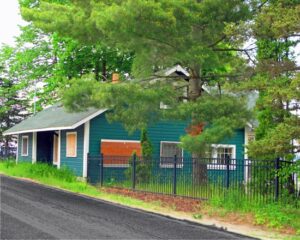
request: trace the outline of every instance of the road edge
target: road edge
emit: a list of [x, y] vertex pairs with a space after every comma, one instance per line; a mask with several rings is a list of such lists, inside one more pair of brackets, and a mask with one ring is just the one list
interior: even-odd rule
[[[24, 182], [33, 184], [38, 185], [47, 189], [58, 191], [68, 194], [72, 194], [78, 197], [82, 197], [86, 199], [92, 200], [103, 203], [110, 204], [117, 207], [122, 207], [120, 208], [131, 210], [142, 213], [145, 213], [173, 220], [174, 221], [178, 221], [183, 222], [189, 224], [201, 226], [207, 228], [214, 230], [226, 232], [236, 235], [240, 237], [247, 237], [255, 239], [261, 239], [270, 240], [280, 239], [282, 238], [271, 237], [273, 238], [262, 237], [257, 234], [252, 234], [248, 232], [246, 233], [235, 228], [230, 227], [226, 224], [214, 223], [208, 224], [198, 219], [189, 218], [176, 216], [175, 214], [162, 213], [158, 211], [151, 210], [141, 207], [135, 206], [137, 207], [125, 205], [116, 201], [104, 199], [100, 197], [95, 197], [81, 193], [76, 192], [58, 187], [53, 186], [42, 183], [37, 180], [32, 179], [6, 175], [7, 174], [0, 173], [0, 177], [5, 177]], [[1, 181], [0, 184], [1, 187]]]

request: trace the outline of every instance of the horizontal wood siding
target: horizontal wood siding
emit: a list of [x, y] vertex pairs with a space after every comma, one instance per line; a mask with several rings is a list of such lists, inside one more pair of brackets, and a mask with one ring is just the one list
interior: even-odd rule
[[[104, 114], [91, 120], [90, 131], [90, 140], [89, 153], [92, 155], [100, 155], [101, 139], [124, 140], [140, 140], [140, 132], [138, 131], [130, 135], [128, 133], [122, 126], [120, 123], [109, 123], [106, 119]], [[181, 136], [185, 134], [185, 129], [187, 125], [187, 122], [168, 121], [159, 123], [153, 126], [148, 128], [148, 135], [151, 142], [153, 146], [154, 151], [154, 155], [158, 156], [160, 152], [160, 141], [179, 141]]]
[[[91, 120], [90, 125], [90, 138], [89, 153], [93, 156], [100, 154], [101, 144], [101, 139], [126, 140], [140, 140], [140, 132], [137, 131], [129, 136], [120, 123], [114, 123], [110, 124], [106, 119], [104, 114]], [[148, 135], [153, 147], [154, 152], [153, 153], [156, 158], [160, 155], [160, 147], [161, 141], [171, 141], [178, 142], [180, 141], [180, 137], [186, 134], [186, 129], [188, 125], [188, 121], [164, 121], [149, 127], [148, 131]], [[219, 144], [232, 144], [236, 145], [236, 156], [238, 163], [242, 162], [244, 151], [243, 147], [244, 143], [244, 130], [242, 129], [236, 131], [235, 135], [229, 139], [224, 140]], [[108, 175], [118, 173], [119, 178], [123, 178], [122, 173], [127, 168], [116, 169], [118, 168], [104, 168]], [[219, 177], [223, 177], [225, 171], [221, 170], [209, 170], [209, 177], [216, 179]], [[183, 174], [192, 174], [191, 164], [184, 164], [183, 168], [178, 169], [178, 175]], [[89, 174], [99, 178], [99, 169], [92, 170]], [[190, 160], [190, 154], [186, 151], [184, 151], [184, 157], [186, 157], [186, 161]], [[241, 176], [238, 177], [243, 180], [243, 168], [242, 164], [239, 168]], [[165, 169], [162, 171], [166, 171], [172, 173], [172, 169]], [[107, 172], [111, 170], [111, 174]]]
[[[32, 133], [25, 133], [23, 134], [19, 134], [18, 139], [18, 161], [21, 162], [32, 162]], [[28, 156], [23, 156], [21, 155], [22, 151], [22, 136], [28, 136]]]
[[[61, 131], [61, 167], [66, 167], [70, 169], [78, 176], [82, 176], [83, 174], [83, 161], [84, 133], [84, 125], [82, 125], [77, 128], [73, 130], [63, 131]], [[76, 157], [67, 157], [66, 154], [66, 134], [69, 132], [77, 132], [77, 153]]]

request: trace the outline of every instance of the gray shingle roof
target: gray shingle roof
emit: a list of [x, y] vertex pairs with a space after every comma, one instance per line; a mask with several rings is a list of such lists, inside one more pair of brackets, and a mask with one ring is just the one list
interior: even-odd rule
[[56, 104], [40, 112], [35, 115], [30, 117], [18, 124], [4, 132], [4, 135], [10, 135], [29, 132], [47, 131], [69, 129], [73, 129], [77, 127], [91, 119], [105, 112], [107, 109], [98, 109], [92, 108], [82, 112], [67, 112], [65, 108], [60, 104]]

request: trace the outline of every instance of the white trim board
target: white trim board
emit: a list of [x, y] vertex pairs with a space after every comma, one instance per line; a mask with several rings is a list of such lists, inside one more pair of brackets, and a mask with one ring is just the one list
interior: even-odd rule
[[89, 121], [84, 124], [84, 141], [83, 158], [83, 177], [86, 178], [87, 176], [88, 160], [89, 146], [90, 130], [90, 121]]
[[185, 76], [189, 77], [190, 75], [182, 66], [178, 64], [179, 65], [177, 65], [170, 69], [164, 74], [167, 76], [168, 76], [176, 72], [182, 72]]
[[5, 133], [3, 134], [4, 136], [11, 135], [26, 133], [37, 132], [53, 131], [60, 130], [71, 130], [75, 129], [86, 122], [89, 121], [99, 115], [108, 110], [106, 109], [102, 109], [87, 117], [81, 120], [70, 126], [62, 126], [45, 128], [37, 129], [31, 129], [20, 131], [13, 132], [9, 133]]
[[32, 163], [36, 163], [37, 159], [37, 133], [35, 132], [33, 133], [32, 134]]
[[101, 139], [101, 142], [129, 142], [136, 143], [140, 143], [140, 141], [136, 140], [122, 140], [108, 139]]
[[57, 168], [60, 169], [61, 165], [61, 130], [59, 130], [58, 133], [58, 157], [57, 164]]

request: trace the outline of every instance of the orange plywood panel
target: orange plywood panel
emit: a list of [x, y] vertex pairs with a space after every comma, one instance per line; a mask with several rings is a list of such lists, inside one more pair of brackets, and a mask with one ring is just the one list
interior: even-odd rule
[[128, 164], [128, 161], [130, 157], [135, 151], [138, 156], [141, 156], [142, 151], [140, 142], [130, 142], [122, 141], [118, 142], [114, 141], [106, 141], [101, 143], [101, 152], [104, 156], [104, 164]]

